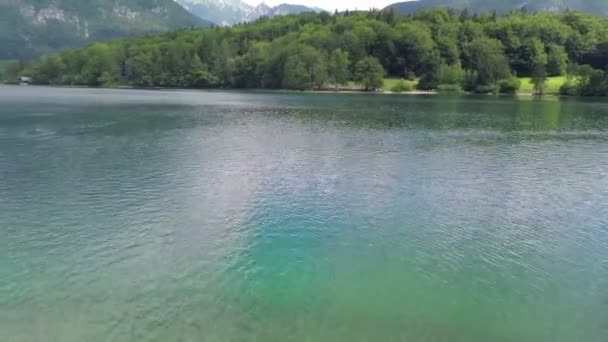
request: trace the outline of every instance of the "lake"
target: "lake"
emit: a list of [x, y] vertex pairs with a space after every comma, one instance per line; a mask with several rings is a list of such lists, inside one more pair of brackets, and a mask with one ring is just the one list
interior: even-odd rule
[[607, 102], [525, 98], [307, 94], [69, 89], [0, 86], [0, 341], [565, 341], [605, 341], [608, 334], [608, 106]]

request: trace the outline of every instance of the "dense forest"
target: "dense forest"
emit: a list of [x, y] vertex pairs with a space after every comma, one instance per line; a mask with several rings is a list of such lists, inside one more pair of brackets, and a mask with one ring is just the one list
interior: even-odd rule
[[[182, 30], [170, 33], [94, 44], [84, 49], [72, 50], [42, 58], [31, 64], [17, 63], [6, 71], [9, 78], [18, 74], [32, 76], [35, 83], [45, 84], [104, 86], [223, 88], [280, 88], [301, 90], [339, 87], [354, 81], [367, 91], [382, 88], [385, 76], [415, 81], [419, 89], [462, 90], [481, 93], [499, 92], [512, 93], [517, 91], [521, 82], [517, 77], [532, 77], [535, 93], [543, 93], [546, 77], [561, 75], [568, 77], [561, 92], [570, 95], [608, 96], [608, 19], [571, 11], [560, 13], [529, 13], [518, 11], [500, 16], [493, 13], [472, 14], [445, 9], [431, 9], [404, 16], [388, 11], [329, 13], [308, 13], [259, 20], [253, 23], [221, 28]], [[403, 81], [397, 86], [407, 90], [409, 82]]]

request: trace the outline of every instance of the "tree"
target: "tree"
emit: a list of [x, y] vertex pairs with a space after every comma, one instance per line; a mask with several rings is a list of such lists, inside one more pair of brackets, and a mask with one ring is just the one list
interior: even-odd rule
[[309, 87], [309, 76], [307, 72], [306, 67], [303, 61], [297, 55], [289, 57], [284, 67], [284, 76], [282, 86], [287, 89], [304, 90]]
[[155, 86], [155, 80], [153, 68], [154, 68], [154, 63], [149, 53], [139, 53], [133, 57], [129, 59], [127, 63], [129, 71], [129, 77], [133, 85], [144, 87], [148, 87]]
[[398, 65], [399, 71], [406, 75], [411, 72], [417, 75], [424, 73], [426, 64], [433, 55], [436, 45], [433, 39], [432, 34], [428, 26], [423, 23], [405, 23], [397, 26], [397, 31], [401, 34], [397, 41], [398, 49]]
[[259, 42], [251, 45], [246, 54], [235, 59], [235, 66], [236, 70], [233, 74], [234, 80], [234, 86], [242, 88], [257, 88], [265, 86], [262, 82], [264, 75], [266, 63], [269, 57], [270, 44], [266, 42]]
[[233, 53], [227, 41], [223, 39], [216, 47], [213, 53], [212, 63], [210, 65], [210, 73], [217, 79], [217, 83], [224, 86], [230, 85], [233, 81], [234, 67], [234, 62], [230, 60]]
[[36, 76], [34, 82], [41, 84], [60, 84], [62, 75], [65, 67], [60, 57], [55, 55], [42, 58], [40, 62], [35, 66], [33, 71]]
[[312, 47], [304, 45], [299, 45], [294, 47], [286, 61], [284, 66], [282, 86], [291, 89], [304, 89], [321, 88], [327, 79], [327, 67], [325, 63], [325, 59], [318, 50]]
[[[537, 93], [543, 92], [545, 77], [565, 74], [575, 75], [566, 90], [586, 95], [603, 94], [608, 87], [608, 21], [582, 13], [531, 13], [516, 12], [503, 15], [458, 13], [447, 9], [430, 9], [406, 16], [390, 11], [379, 11], [338, 13], [334, 15], [309, 13], [265, 19], [242, 25], [196, 30], [181, 30], [169, 33], [93, 44], [83, 49], [69, 50], [39, 59], [15, 69], [4, 69], [6, 79], [15, 81], [17, 76], [31, 76], [35, 82], [57, 84], [106, 85], [123, 85], [179, 87], [293, 88], [300, 89], [322, 88], [328, 83], [337, 87], [356, 77], [368, 91], [381, 87], [384, 70], [391, 77], [418, 81], [417, 86], [424, 89], [457, 89], [458, 85], [468, 91], [489, 92], [500, 90], [511, 92], [516, 84], [513, 76], [535, 76]], [[575, 65], [589, 64], [582, 74], [567, 71], [568, 63]]]
[[460, 63], [453, 64], [455, 65], [440, 64], [423, 75], [419, 82], [418, 87], [419, 89], [426, 90], [434, 89], [441, 85], [454, 85], [461, 86], [464, 79], [464, 71], [460, 65]]
[[306, 46], [301, 53], [301, 58], [303, 59], [308, 75], [308, 83], [311, 88], [322, 88], [327, 80], [328, 75], [326, 62], [327, 58], [318, 50], [312, 47]]
[[604, 96], [608, 95], [608, 77], [604, 71], [595, 69], [589, 65], [584, 65], [579, 68], [578, 73], [578, 83], [579, 95], [586, 96]]
[[189, 86], [196, 87], [208, 87], [217, 84], [218, 80], [216, 76], [210, 74], [205, 66], [196, 52], [195, 52], [191, 60], [190, 67], [190, 82]]
[[514, 94], [519, 90], [521, 85], [521, 81], [518, 78], [514, 77], [510, 77], [510, 78], [498, 81], [498, 85], [499, 93], [506, 94]]
[[360, 82], [361, 82], [365, 90], [368, 91], [374, 90], [382, 87], [384, 83], [384, 78], [385, 70], [376, 58], [371, 56], [363, 59], [356, 63], [355, 68], [355, 79]]
[[464, 79], [464, 71], [459, 63], [452, 65], [442, 64], [439, 68], [439, 84], [461, 84]]
[[564, 47], [556, 44], [552, 44], [548, 46], [547, 61], [547, 74], [550, 76], [556, 76], [565, 75], [568, 63], [568, 56]]
[[544, 63], [539, 62], [535, 64], [532, 74], [531, 82], [533, 83], [534, 93], [536, 95], [544, 95], [545, 84], [547, 79], [546, 67]]
[[4, 74], [4, 78], [7, 82], [12, 83], [16, 82], [18, 77], [21, 76], [28, 76], [30, 75], [25, 75], [23, 74], [26, 68], [26, 63], [22, 61], [18, 61], [16, 62], [9, 62], [5, 67]]
[[350, 63], [348, 54], [340, 49], [335, 49], [330, 56], [328, 68], [329, 79], [335, 86], [337, 91], [339, 86], [347, 83], [350, 77], [350, 73], [348, 68]]
[[547, 63], [547, 56], [545, 47], [542, 41], [538, 38], [526, 38], [519, 44], [520, 39], [509, 36], [508, 40], [509, 48], [509, 58], [512, 69], [519, 75], [531, 75], [537, 63]]
[[433, 52], [424, 63], [424, 67], [420, 71], [422, 75], [419, 80], [417, 87], [418, 89], [427, 90], [433, 89], [440, 85], [440, 78], [441, 60], [440, 55], [438, 51], [433, 51]]
[[93, 86], [108, 85], [118, 83], [120, 73], [119, 66], [116, 59], [115, 51], [109, 44], [103, 43], [95, 43], [85, 51], [85, 62], [80, 72], [82, 76], [82, 80], [86, 85]]
[[112, 73], [108, 71], [103, 71], [98, 80], [98, 84], [103, 87], [114, 87], [117, 83], [118, 82], [116, 78]]
[[477, 71], [477, 83], [481, 86], [489, 86], [494, 84], [497, 80], [509, 77], [511, 73], [510, 70], [508, 60], [504, 53], [502, 44], [497, 40], [483, 37], [485, 38], [478, 38], [471, 42], [468, 48], [471, 56], [471, 61], [470, 69]]

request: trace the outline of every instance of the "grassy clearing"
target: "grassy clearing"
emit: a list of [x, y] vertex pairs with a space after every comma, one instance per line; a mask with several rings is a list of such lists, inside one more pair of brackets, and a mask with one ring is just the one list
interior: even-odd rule
[[[393, 89], [401, 80], [400, 78], [385, 78], [384, 80], [384, 84], [383, 89], [391, 91], [389, 90]], [[404, 80], [406, 83], [410, 85], [412, 89], [416, 89], [416, 87], [417, 81], [408, 80]]]
[[[566, 76], [557, 76], [553, 77], [549, 77], [546, 82], [545, 91], [546, 94], [553, 94], [558, 95], [561, 87], [566, 81]], [[531, 77], [520, 77], [521, 87], [518, 92], [520, 94], [529, 94], [533, 93], [533, 85], [531, 81]], [[399, 78], [386, 78], [384, 81], [384, 90], [389, 90], [393, 88], [400, 80]], [[411, 85], [413, 89], [416, 89], [417, 80], [413, 81], [405, 80]], [[355, 84], [352, 85], [356, 86]]]
[[[549, 77], [546, 82], [545, 91], [546, 94], [558, 94], [561, 86], [566, 82], [566, 76], [557, 76], [555, 77]], [[518, 92], [528, 94], [533, 93], [533, 85], [530, 77], [520, 77], [521, 87]]]
[[[384, 82], [382, 89], [386, 90], [384, 91], [389, 91], [395, 87], [401, 80], [400, 78], [386, 78], [385, 77]], [[356, 90], [360, 89], [363, 87], [358, 82], [350, 81], [346, 86], [346, 88]], [[413, 80], [405, 80], [406, 83], [410, 85], [413, 90], [417, 89], [416, 88], [417, 80], [411, 81]]]
[[[545, 90], [545, 94], [550, 95], [558, 95], [561, 87], [566, 81], [566, 76], [558, 76], [554, 77], [549, 77], [546, 82]], [[517, 93], [522, 95], [527, 94], [533, 94], [533, 85], [531, 82], [531, 77], [520, 77], [521, 86]], [[390, 91], [402, 80], [399, 78], [385, 78], [383, 88], [386, 91]], [[358, 82], [351, 81], [345, 86], [342, 89], [359, 90], [363, 87]], [[416, 91], [417, 80], [405, 80], [406, 83], [410, 85], [413, 91]]]

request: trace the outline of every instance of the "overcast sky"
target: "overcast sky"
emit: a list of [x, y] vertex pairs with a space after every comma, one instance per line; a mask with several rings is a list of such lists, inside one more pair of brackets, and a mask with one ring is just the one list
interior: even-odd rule
[[[370, 8], [383, 8], [390, 4], [397, 2], [403, 1], [405, 0], [264, 0], [265, 3], [271, 6], [277, 5], [283, 3], [300, 4], [309, 6], [322, 8], [331, 11], [336, 9], [343, 10], [347, 9], [354, 10], [352, 9], [366, 10]], [[253, 5], [259, 4], [263, 0], [243, 0], [246, 2]]]

